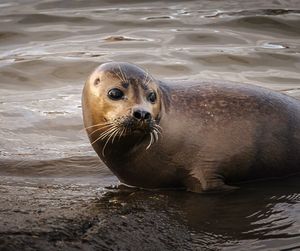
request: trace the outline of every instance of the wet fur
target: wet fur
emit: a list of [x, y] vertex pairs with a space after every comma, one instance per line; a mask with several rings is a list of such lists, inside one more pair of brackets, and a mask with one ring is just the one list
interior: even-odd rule
[[[136, 66], [126, 63], [108, 63], [101, 66], [92, 73], [85, 86], [83, 93], [83, 107], [84, 121], [91, 141], [95, 150], [107, 166], [126, 184], [147, 188], [180, 187], [196, 192], [222, 191], [232, 189], [232, 185], [240, 182], [264, 178], [281, 177], [300, 171], [300, 108], [299, 101], [288, 96], [261, 87], [221, 81], [213, 81], [183, 82], [170, 84], [155, 80], [147, 73]], [[108, 112], [114, 113], [109, 106], [101, 110], [99, 104], [103, 94], [96, 91], [92, 85], [94, 80], [100, 74], [104, 79], [131, 84], [132, 100], [121, 104], [122, 108], [131, 107], [137, 104], [146, 105], [155, 119], [154, 123], [161, 136], [154, 139], [154, 135], [142, 130], [138, 131], [133, 130], [123, 135], [119, 132], [112, 134], [111, 139], [119, 137], [118, 141], [95, 140], [98, 132], [93, 133], [89, 126], [93, 126], [101, 116]], [[148, 88], [155, 88], [159, 98], [159, 103], [154, 107], [144, 104], [142, 94]], [[106, 154], [101, 153], [106, 147]]]

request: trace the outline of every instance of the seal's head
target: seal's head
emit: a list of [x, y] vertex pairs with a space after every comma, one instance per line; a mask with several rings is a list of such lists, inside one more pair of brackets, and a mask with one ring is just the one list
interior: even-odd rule
[[137, 137], [145, 137], [149, 139], [148, 149], [157, 138], [160, 131], [159, 123], [161, 115], [161, 105], [160, 91], [158, 85], [152, 77], [144, 70], [134, 65], [127, 63], [114, 63], [106, 63], [101, 65], [91, 74], [86, 82], [83, 92], [83, 106], [84, 122], [92, 144], [98, 143], [102, 143], [103, 155], [105, 148], [108, 143], [112, 143], [116, 140]]

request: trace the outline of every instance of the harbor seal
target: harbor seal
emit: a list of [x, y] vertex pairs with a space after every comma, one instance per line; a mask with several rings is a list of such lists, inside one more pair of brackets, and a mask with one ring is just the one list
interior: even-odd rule
[[224, 81], [182, 81], [170, 83], [157, 80], [135, 64], [111, 62], [100, 65], [88, 78], [83, 89], [82, 102], [84, 124], [93, 148], [102, 160], [124, 184], [145, 188], [183, 188], [189, 191], [200, 192], [222, 191], [232, 189], [239, 183], [252, 180], [280, 177], [300, 172], [300, 102], [292, 97], [261, 87]]

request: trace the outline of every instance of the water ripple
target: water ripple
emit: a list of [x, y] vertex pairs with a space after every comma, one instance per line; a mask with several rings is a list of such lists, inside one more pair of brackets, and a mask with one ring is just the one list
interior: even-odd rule
[[[144, 67], [157, 79], [194, 80], [205, 78], [230, 80], [261, 85], [300, 98], [300, 37], [299, 1], [171, 1], [100, 1], [47, 0], [5, 1], [0, 3], [0, 131], [1, 219], [0, 250], [4, 239], [12, 233], [17, 245], [34, 242], [35, 238], [31, 237], [33, 229], [39, 242], [47, 235], [47, 246], [54, 239], [53, 249], [66, 243], [77, 249], [114, 247], [121, 250], [131, 247], [154, 247], [172, 250], [288, 250], [299, 248], [300, 238], [300, 210], [299, 179], [291, 179], [275, 183], [255, 184], [234, 193], [208, 196], [179, 192], [159, 192], [121, 189], [103, 194], [106, 185], [117, 184], [117, 180], [97, 158], [83, 129], [81, 110], [81, 90], [87, 76], [100, 63], [110, 61], [129, 61]], [[43, 225], [44, 232], [39, 237], [39, 224]], [[67, 240], [58, 241], [57, 236], [66, 236]], [[74, 217], [70, 221], [64, 214]], [[74, 211], [74, 202], [79, 209]], [[101, 191], [99, 198], [96, 191]], [[84, 220], [78, 215], [85, 215]]]

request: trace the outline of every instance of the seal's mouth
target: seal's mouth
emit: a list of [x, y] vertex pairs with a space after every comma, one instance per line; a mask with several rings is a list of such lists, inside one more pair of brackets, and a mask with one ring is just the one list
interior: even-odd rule
[[[122, 117], [115, 119], [111, 121], [107, 121], [101, 124], [90, 126], [90, 128], [95, 128], [89, 135], [90, 139], [95, 138], [91, 143], [92, 145], [98, 142], [102, 142], [104, 145], [102, 150], [102, 154], [104, 157], [104, 152], [106, 147], [108, 143], [113, 144], [118, 142], [122, 139], [131, 137], [135, 135], [147, 138], [149, 139], [149, 143], [145, 149], [149, 149], [151, 145], [158, 141], [159, 136], [162, 132], [161, 128], [156, 121], [152, 119], [142, 120], [138, 120], [131, 116], [125, 116], [127, 117]], [[94, 137], [96, 136], [91, 137], [94, 134], [98, 136]]]
[[128, 129], [128, 133], [133, 132], [140, 132], [146, 134], [151, 133], [155, 128], [155, 122], [152, 120], [147, 120], [139, 121], [133, 118], [129, 118], [128, 120], [124, 121], [123, 126]]
[[123, 136], [129, 136], [129, 137], [134, 134], [138, 134], [142, 136], [148, 136], [149, 140], [149, 144], [147, 145], [146, 150], [150, 148], [152, 144], [158, 141], [159, 136], [162, 132], [161, 128], [155, 120], [151, 118], [150, 119], [142, 120], [138, 120], [133, 117], [129, 116], [124, 119], [122, 125], [125, 129], [126, 127], [126, 134]]

